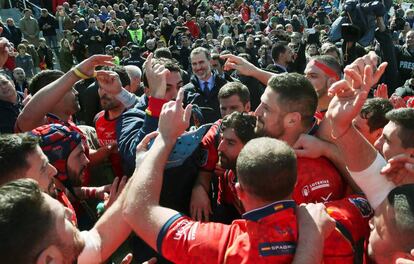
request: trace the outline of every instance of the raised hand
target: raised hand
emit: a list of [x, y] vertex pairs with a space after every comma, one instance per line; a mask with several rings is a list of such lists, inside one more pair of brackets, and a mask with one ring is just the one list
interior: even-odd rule
[[171, 72], [162, 65], [158, 64], [153, 65], [153, 53], [149, 54], [146, 61], [144, 65], [146, 77], [147, 77], [149, 89], [150, 96], [161, 99], [164, 99], [166, 91], [167, 85], [166, 83], [167, 75]]
[[98, 66], [115, 66], [115, 64], [111, 61], [113, 60], [112, 56], [108, 55], [94, 55], [86, 59], [76, 66], [77, 69], [84, 74], [88, 76], [94, 76], [95, 72], [95, 68]]
[[226, 60], [224, 67], [225, 72], [226, 71], [231, 70], [237, 70], [239, 74], [247, 76], [250, 76], [251, 72], [257, 69], [256, 68], [252, 63], [241, 57], [239, 57], [235, 55], [229, 54], [225, 54], [227, 55], [222, 55], [219, 57]]
[[108, 209], [114, 202], [119, 196], [124, 188], [127, 182], [128, 178], [125, 176], [124, 175], [121, 179], [121, 180], [117, 177], [116, 177], [111, 185], [108, 186], [110, 186], [109, 193], [110, 194], [105, 197], [104, 205], [105, 209]]
[[171, 101], [163, 105], [163, 106], [159, 120], [159, 125], [158, 129], [161, 136], [166, 140], [175, 141], [189, 126], [191, 114], [192, 105], [190, 104], [183, 110], [182, 104], [184, 96], [184, 90], [180, 88], [176, 101]]
[[403, 184], [403, 180], [409, 178], [414, 178], [414, 158], [409, 156], [405, 154], [401, 154], [394, 157], [389, 160], [388, 161], [387, 165], [382, 168], [381, 173], [382, 174], [386, 176], [389, 180], [394, 182], [397, 186]]
[[370, 88], [377, 83], [379, 79], [384, 72], [387, 65], [386, 61], [377, 68], [372, 65], [376, 65], [377, 60], [371, 52], [370, 54], [358, 59], [350, 65], [345, 68], [345, 79], [337, 82], [332, 85], [328, 91], [328, 95], [334, 96], [330, 103], [326, 116], [332, 123], [332, 138], [342, 136], [351, 125], [352, 121], [359, 113], [368, 95]]
[[145, 136], [138, 145], [136, 149], [136, 168], [138, 168], [141, 163], [144, 159], [149, 148], [149, 144], [151, 140], [158, 136], [158, 131], [153, 131]]
[[393, 106], [395, 108], [393, 109], [403, 108], [407, 106], [407, 105], [403, 98], [395, 94], [393, 94], [389, 99], [389, 100]]
[[106, 92], [113, 95], [116, 95], [122, 91], [122, 84], [118, 74], [116, 72], [110, 71], [97, 71], [97, 75], [96, 78], [98, 82], [100, 88], [104, 90]]
[[374, 90], [374, 97], [379, 98], [388, 99], [388, 88], [386, 84], [382, 83], [377, 86], [377, 89]]

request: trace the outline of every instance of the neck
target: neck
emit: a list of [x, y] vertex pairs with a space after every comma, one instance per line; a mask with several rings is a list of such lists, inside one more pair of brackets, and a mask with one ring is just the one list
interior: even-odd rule
[[318, 103], [317, 110], [318, 111], [326, 110], [328, 107], [331, 100], [331, 98], [326, 95], [323, 96], [318, 99]]
[[[246, 212], [248, 212], [256, 209], [261, 208], [278, 201], [268, 202], [270, 201], [264, 201], [260, 199], [258, 199], [254, 197], [250, 197], [248, 198], [242, 202]], [[289, 194], [289, 196], [283, 199], [278, 200], [280, 201], [285, 200], [291, 200], [291, 196]]]
[[287, 129], [285, 132], [279, 139], [285, 141], [288, 145], [292, 147], [296, 142], [299, 139], [300, 135], [307, 132], [309, 128], [304, 129], [306, 128], [301, 127], [299, 130], [299, 128], [291, 129]]
[[287, 63], [283, 61], [276, 61], [275, 63], [280, 65], [286, 68], [287, 68]]
[[125, 107], [121, 106], [122, 107], [118, 107], [107, 111], [108, 115], [108, 118], [111, 120], [113, 120], [117, 118], [122, 114], [125, 109]]
[[6, 98], [4, 98], [4, 102], [5, 101], [15, 104], [17, 103], [17, 93], [14, 93], [14, 94]]
[[211, 72], [207, 75], [209, 76], [207, 76], [203, 79], [199, 79], [203, 81], [208, 81], [212, 75]]

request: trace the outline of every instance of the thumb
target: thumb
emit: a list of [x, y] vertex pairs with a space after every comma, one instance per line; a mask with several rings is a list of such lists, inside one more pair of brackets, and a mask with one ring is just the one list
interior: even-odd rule
[[128, 253], [123, 259], [121, 262], [121, 264], [130, 264], [132, 260], [133, 256], [132, 253]]
[[27, 97], [29, 93], [27, 88], [25, 88], [24, 91], [24, 98], [26, 98]]
[[305, 156], [306, 152], [304, 149], [294, 149], [294, 151], [297, 157], [307, 157]]

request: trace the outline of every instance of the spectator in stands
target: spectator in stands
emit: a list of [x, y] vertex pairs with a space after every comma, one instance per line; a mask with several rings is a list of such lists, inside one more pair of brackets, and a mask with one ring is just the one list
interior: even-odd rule
[[23, 11], [24, 17], [20, 19], [19, 25], [21, 30], [23, 34], [23, 38], [27, 39], [29, 42], [37, 47], [39, 44], [39, 32], [40, 32], [38, 23], [36, 19], [32, 16], [32, 12], [30, 9], [26, 9]]
[[31, 55], [27, 53], [26, 47], [22, 44], [19, 44], [18, 48], [17, 46], [18, 54], [15, 59], [16, 65], [16, 67], [23, 68], [25, 73], [28, 78], [32, 78], [34, 74], [34, 65], [33, 60]]
[[56, 19], [50, 15], [47, 9], [43, 8], [41, 11], [41, 16], [38, 20], [38, 24], [40, 29], [42, 32], [44, 38], [45, 38], [47, 46], [49, 47], [57, 53], [59, 47], [56, 30], [58, 29], [58, 23]]
[[[13, 78], [16, 90], [19, 92], [24, 93], [27, 88], [28, 90], [28, 85], [29, 85], [24, 69], [17, 67], [13, 70]], [[28, 92], [27, 90], [26, 92]]]

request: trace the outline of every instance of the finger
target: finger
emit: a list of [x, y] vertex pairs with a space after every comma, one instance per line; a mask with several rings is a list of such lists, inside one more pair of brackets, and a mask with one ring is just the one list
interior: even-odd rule
[[148, 150], [148, 145], [152, 139], [158, 136], [159, 132], [158, 131], [154, 131], [146, 135], [138, 145], [137, 148], [137, 152], [140, 151], [144, 151]]
[[147, 57], [145, 64], [145, 66], [146, 72], [150, 72], [153, 66], [152, 63], [153, 53], [150, 53]]
[[128, 179], [128, 177], [127, 176], [123, 176], [118, 186], [117, 192], [117, 196], [119, 196], [119, 195], [125, 187], [127, 183]]
[[149, 260], [143, 263], [144, 264], [155, 264], [157, 262], [157, 258], [154, 257]]
[[192, 112], [192, 104], [190, 104], [186, 106], [184, 115], [183, 120], [186, 123], [190, 123], [191, 116]]
[[196, 220], [195, 215], [195, 210], [193, 205], [191, 205], [190, 208], [190, 215], [193, 220]]
[[116, 193], [117, 191], [118, 186], [119, 182], [119, 177], [115, 177], [115, 178], [112, 184], [110, 189], [110, 193], [111, 195]]
[[209, 220], [209, 212], [208, 208], [203, 208], [204, 221], [205, 220], [207, 223]]
[[374, 83], [377, 83], [385, 71], [388, 64], [387, 62], [382, 62], [384, 63], [381, 63], [379, 67], [377, 69], [373, 76]]
[[348, 69], [344, 71], [345, 75], [345, 80], [347, 80], [352, 86], [353, 89], [358, 88], [361, 86], [362, 82], [362, 78], [361, 76], [356, 70], [352, 69]]
[[202, 221], [202, 213], [200, 209], [201, 208], [196, 208], [196, 221]]
[[133, 257], [132, 253], [128, 253], [123, 259], [121, 262], [121, 264], [127, 264], [131, 263]]
[[414, 173], [414, 164], [412, 163], [405, 163], [405, 167], [410, 173]]
[[306, 151], [303, 149], [294, 149], [294, 151], [297, 157], [306, 157]]
[[330, 87], [328, 91], [328, 95], [333, 96], [343, 91], [349, 90], [350, 89], [349, 84], [346, 80], [341, 80], [337, 82], [336, 82]]
[[181, 107], [183, 102], [184, 96], [184, 89], [180, 88], [176, 99], [176, 105], [177, 107]]

